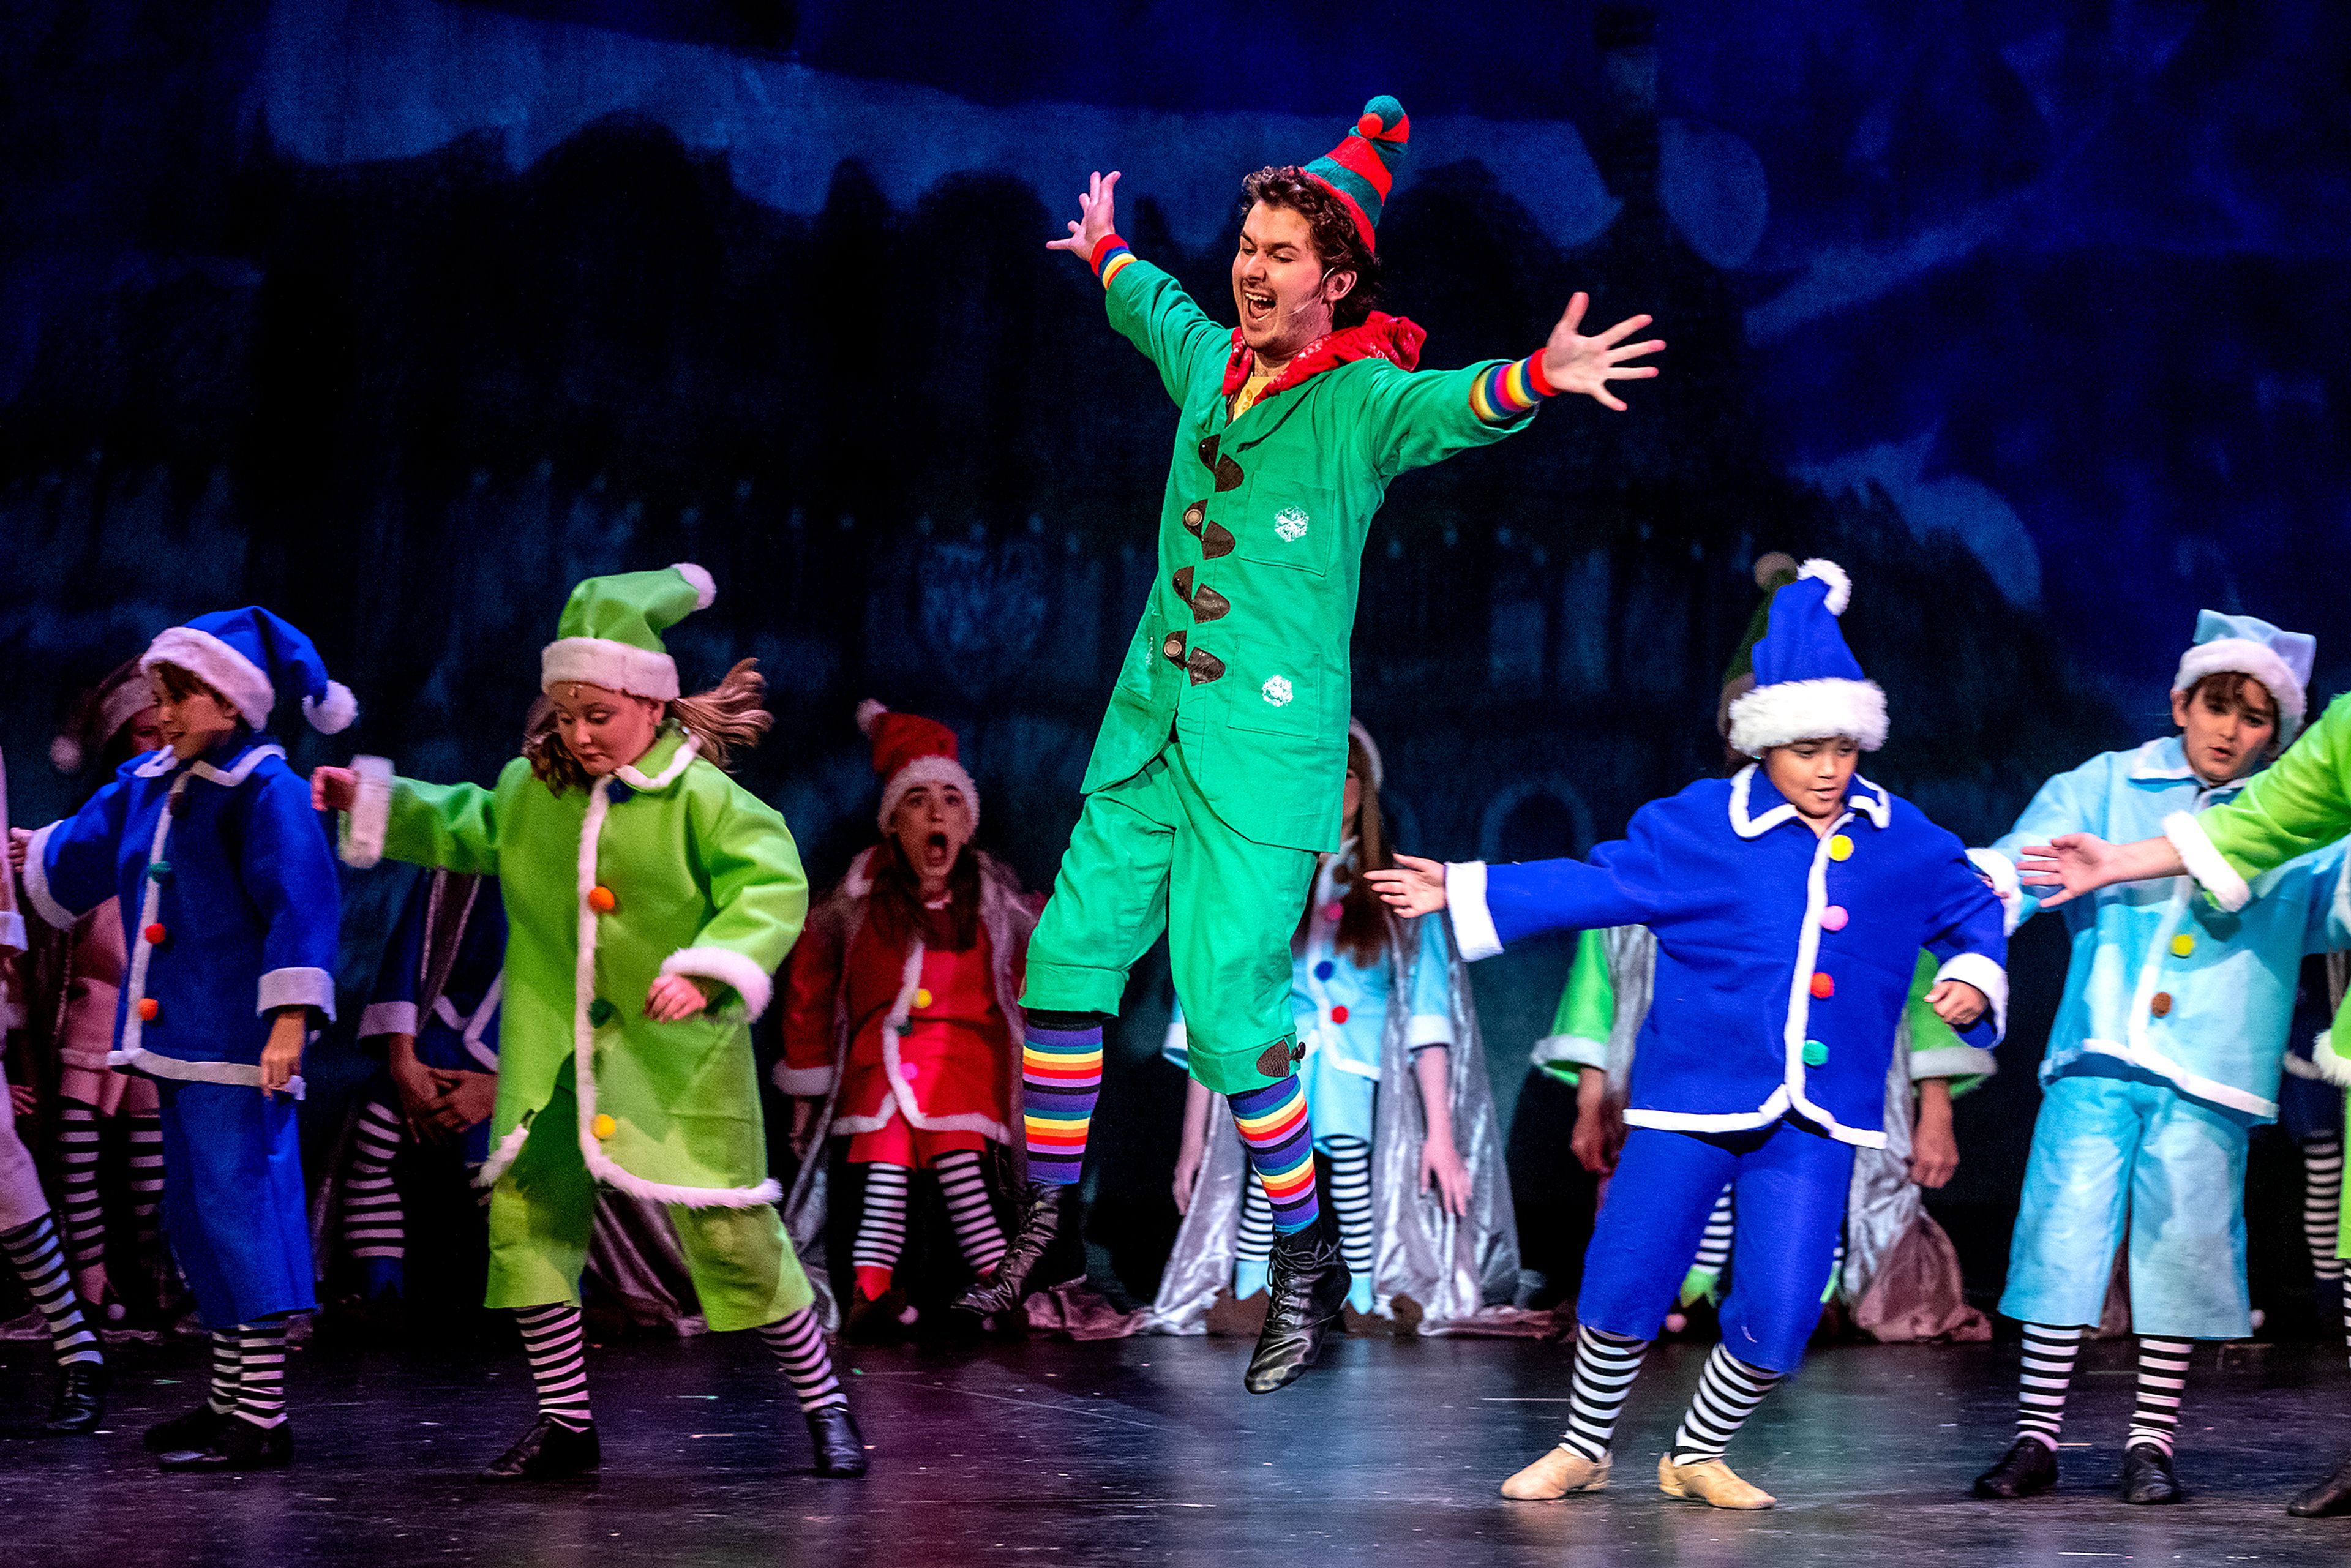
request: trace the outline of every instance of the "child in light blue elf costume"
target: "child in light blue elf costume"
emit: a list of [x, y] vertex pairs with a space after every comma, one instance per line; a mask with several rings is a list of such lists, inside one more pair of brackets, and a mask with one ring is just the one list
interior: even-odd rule
[[155, 685], [166, 748], [132, 760], [74, 817], [40, 830], [26, 843], [23, 871], [30, 906], [59, 928], [110, 897], [120, 897], [128, 957], [112, 1062], [157, 1080], [164, 1140], [164, 1218], [172, 1251], [214, 1343], [212, 1397], [192, 1413], [149, 1429], [146, 1441], [167, 1469], [223, 1470], [275, 1468], [291, 1461], [282, 1386], [287, 1315], [316, 1305], [296, 1115], [302, 1048], [319, 1020], [332, 1020], [340, 896], [333, 856], [308, 789], [263, 728], [283, 689], [297, 692], [312, 727], [335, 734], [356, 717], [356, 704], [302, 633], [266, 610], [250, 607], [203, 616], [159, 634], [141, 661]]
[[[1306, 1054], [1298, 1068], [1318, 1153], [1330, 1164], [1330, 1197], [1352, 1282], [1346, 1304], [1357, 1315], [1393, 1316], [1392, 1298], [1407, 1294], [1430, 1322], [1469, 1318], [1516, 1287], [1516, 1238], [1499, 1157], [1499, 1134], [1469, 1001], [1441, 920], [1395, 921], [1360, 872], [1392, 864], [1378, 799], [1384, 766], [1369, 731], [1351, 719], [1342, 850], [1322, 855], [1293, 944], [1291, 1009]], [[1267, 1289], [1274, 1234], [1271, 1205], [1213, 1095], [1195, 1080], [1189, 1085], [1174, 1194], [1185, 1218], [1153, 1307], [1153, 1325], [1165, 1332], [1198, 1332], [1219, 1283], [1243, 1301]], [[1164, 1054], [1179, 1068], [1187, 1067], [1187, 1030], [1178, 1005]]]
[[1884, 693], [1865, 677], [1836, 624], [1852, 590], [1841, 568], [1816, 559], [1774, 598], [1754, 662], [1757, 685], [1731, 705], [1730, 743], [1760, 762], [1729, 779], [1707, 779], [1635, 812], [1622, 841], [1599, 845], [1586, 861], [1446, 865], [1400, 855], [1398, 871], [1371, 875], [1393, 905], [1415, 915], [1449, 907], [1461, 951], [1473, 961], [1541, 931], [1646, 925], [1657, 938], [1656, 987], [1632, 1071], [1625, 1145], [1586, 1256], [1569, 1429], [1560, 1445], [1504, 1483], [1503, 1496], [1533, 1501], [1600, 1490], [1607, 1482], [1614, 1426], [1643, 1358], [1672, 1303], [1724, 1183], [1736, 1192], [1738, 1269], [1721, 1311], [1722, 1335], [1658, 1474], [1667, 1495], [1748, 1510], [1775, 1500], [1729, 1470], [1725, 1446], [1771, 1387], [1800, 1363], [1836, 1247], [1856, 1147], [1879, 1147], [1896, 1029], [1922, 946], [1942, 960], [1929, 1005], [1972, 1045], [1997, 1040], [2007, 997], [2001, 908], [1956, 838], [1855, 771], [1859, 751], [1882, 745], [1887, 726]]
[[381, 1302], [403, 1294], [408, 1222], [393, 1176], [393, 1161], [411, 1135], [455, 1144], [470, 1174], [486, 1160], [498, 1063], [498, 1025], [507, 927], [497, 879], [436, 870], [417, 880], [405, 900], [357, 1032], [362, 1040], [382, 1040], [386, 1070], [364, 1094], [341, 1202], [345, 1241], [360, 1270], [363, 1298]]
[[[2098, 1323], [2116, 1248], [2127, 1238], [2133, 1329], [2140, 1335], [2137, 1404], [2126, 1440], [2122, 1498], [2137, 1504], [2180, 1500], [2171, 1454], [2192, 1341], [2251, 1334], [2242, 1195], [2250, 1126], [2273, 1121], [2303, 956], [2351, 942], [2340, 901], [2345, 851], [2340, 843], [2290, 862], [2260, 881], [2255, 901], [2231, 914], [2198, 896], [2190, 877], [2109, 887], [2063, 910], [2073, 946], [2067, 986], [2039, 1074], [2043, 1085], [2001, 1312], [2025, 1325], [2018, 1438], [1975, 1486], [1980, 1497], [2011, 1499], [2046, 1490], [2056, 1482], [2055, 1444], [2083, 1326]], [[1985, 860], [2019, 922], [2040, 909], [2043, 890], [2019, 886], [2017, 868], [2028, 848], [2073, 832], [2127, 842], [2161, 833], [2167, 818], [2231, 800], [2301, 729], [2315, 641], [2253, 618], [2203, 611], [2171, 685], [2172, 715], [2183, 732], [2097, 757], [2049, 780]]]

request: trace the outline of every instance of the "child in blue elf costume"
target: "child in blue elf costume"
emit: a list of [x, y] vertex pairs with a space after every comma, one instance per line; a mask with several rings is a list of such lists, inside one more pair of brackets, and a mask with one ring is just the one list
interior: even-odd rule
[[[2199, 896], [2189, 876], [2104, 888], [2062, 910], [2073, 947], [2066, 988], [2040, 1071], [2043, 1088], [2001, 1312], [2025, 1325], [2018, 1436], [2003, 1458], [1975, 1482], [1977, 1496], [2008, 1500], [2047, 1490], [2057, 1479], [2055, 1446], [2083, 1327], [2098, 1322], [2117, 1247], [2127, 1238], [2132, 1325], [2139, 1339], [2137, 1404], [2125, 1441], [2122, 1499], [2137, 1504], [2181, 1500], [2171, 1453], [2193, 1341], [2250, 1335], [2243, 1188], [2250, 1127], [2274, 1120], [2304, 955], [2351, 944], [2341, 901], [2346, 846], [2339, 842], [2293, 860], [2261, 879], [2252, 902], [2231, 913]], [[2203, 610], [2169, 694], [2179, 733], [2098, 757], [2046, 782], [2010, 831], [1981, 856], [2020, 922], [2038, 911], [2049, 889], [2019, 885], [2018, 868], [2030, 849], [2066, 833], [2092, 833], [2119, 843], [2158, 835], [2174, 813], [2199, 813], [2235, 798], [2301, 729], [2315, 641], [2254, 618]]]
[[1729, 1470], [1724, 1448], [1770, 1388], [1800, 1363], [1836, 1251], [1855, 1148], [1881, 1146], [1890, 1052], [1921, 947], [1942, 960], [1928, 1004], [1971, 1045], [1996, 1042], [2006, 1010], [2005, 938], [2000, 904], [1955, 837], [1854, 770], [1859, 751], [1881, 746], [1887, 727], [1884, 693], [1863, 675], [1836, 623], [1852, 591], [1841, 568], [1815, 559], [1775, 597], [1753, 658], [1757, 685], [1730, 706], [1730, 743], [1760, 762], [1729, 779], [1705, 779], [1635, 812], [1624, 840], [1597, 846], [1587, 861], [1446, 865], [1409, 857], [1373, 879], [1394, 906], [1416, 915], [1447, 907], [1465, 958], [1492, 956], [1510, 942], [1548, 931], [1646, 924], [1658, 941], [1656, 998], [1641, 1032], [1625, 1119], [1630, 1130], [1585, 1260], [1569, 1428], [1562, 1443], [1504, 1484], [1504, 1497], [1544, 1500], [1605, 1486], [1615, 1416], [1677, 1292], [1724, 1183], [1735, 1188], [1739, 1267], [1721, 1311], [1722, 1336], [1658, 1473], [1663, 1491], [1724, 1508], [1768, 1508], [1775, 1500]]
[[28, 836], [22, 869], [30, 907], [60, 928], [110, 897], [120, 897], [128, 957], [112, 1062], [157, 1080], [165, 1151], [164, 1218], [172, 1250], [214, 1342], [212, 1398], [189, 1414], [151, 1428], [145, 1440], [167, 1469], [225, 1470], [283, 1467], [292, 1455], [282, 1392], [287, 1315], [316, 1305], [296, 1116], [302, 1048], [320, 1019], [332, 1020], [339, 906], [335, 861], [308, 791], [264, 728], [282, 690], [297, 691], [312, 727], [334, 734], [356, 717], [356, 704], [301, 632], [266, 610], [252, 607], [204, 615], [158, 635], [141, 661], [154, 685], [166, 747], [131, 761], [76, 815]]

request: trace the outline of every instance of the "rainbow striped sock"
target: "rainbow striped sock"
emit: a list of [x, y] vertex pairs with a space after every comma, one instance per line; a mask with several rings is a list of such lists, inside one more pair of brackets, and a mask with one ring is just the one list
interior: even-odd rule
[[1473, 381], [1469, 398], [1474, 415], [1482, 422], [1491, 424], [1507, 423], [1522, 416], [1556, 392], [1541, 371], [1542, 351], [1539, 351], [1522, 360], [1496, 364]]
[[1298, 1078], [1290, 1077], [1261, 1088], [1227, 1096], [1252, 1165], [1260, 1176], [1272, 1208], [1275, 1231], [1286, 1236], [1315, 1226], [1320, 1215], [1312, 1134], [1304, 1094]]
[[1103, 1030], [1099, 1024], [1081, 1030], [1055, 1030], [1030, 1025], [1026, 1031], [1023, 1052], [1024, 1120], [1029, 1180], [1050, 1186], [1070, 1186], [1079, 1182], [1092, 1113], [1102, 1082]]

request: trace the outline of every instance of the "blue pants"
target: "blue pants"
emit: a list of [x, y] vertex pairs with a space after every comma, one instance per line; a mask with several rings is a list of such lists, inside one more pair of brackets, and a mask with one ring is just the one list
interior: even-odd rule
[[2252, 1332], [2245, 1268], [2243, 1192], [2248, 1130], [2235, 1119], [2160, 1084], [2078, 1073], [2048, 1083], [2035, 1124], [2001, 1312], [2020, 1321], [2059, 1326], [2096, 1324], [2108, 1287], [2116, 1249], [2128, 1233], [2132, 1327], [2137, 1333], [2168, 1338], [2220, 1339], [2244, 1337]]
[[198, 1317], [207, 1329], [219, 1330], [316, 1306], [295, 1101], [282, 1094], [265, 1098], [256, 1087], [158, 1079], [165, 1175], [164, 1221], [172, 1250], [195, 1299]]
[[1596, 1221], [1576, 1309], [1582, 1323], [1642, 1340], [1654, 1339], [1675, 1301], [1723, 1186], [1732, 1185], [1736, 1215], [1731, 1285], [1720, 1311], [1723, 1347], [1744, 1363], [1778, 1374], [1793, 1372], [1818, 1322], [1845, 1212], [1854, 1149], [1785, 1118], [1769, 1128], [1732, 1134], [1699, 1134], [1638, 1127], [1631, 1129]]

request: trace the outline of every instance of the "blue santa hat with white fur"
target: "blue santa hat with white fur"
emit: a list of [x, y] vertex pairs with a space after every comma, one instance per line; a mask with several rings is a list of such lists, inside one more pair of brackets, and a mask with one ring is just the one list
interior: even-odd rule
[[2310, 634], [2287, 632], [2256, 617], [2229, 614], [2200, 609], [2193, 643], [2181, 658], [2171, 689], [2176, 694], [2187, 692], [2207, 675], [2233, 672], [2253, 677], [2269, 691], [2278, 708], [2279, 720], [2273, 747], [2281, 751], [2301, 728], [2306, 716], [2307, 686], [2314, 664], [2315, 638]]
[[304, 633], [271, 612], [255, 605], [235, 610], [209, 613], [159, 633], [140, 661], [142, 671], [168, 664], [186, 671], [219, 692], [254, 729], [264, 728], [282, 690], [299, 694], [302, 711], [310, 727], [323, 735], [339, 733], [354, 722], [359, 708], [350, 688], [330, 679], [317, 648]]
[[1843, 737], [1853, 738], [1864, 751], [1881, 747], [1887, 733], [1887, 710], [1883, 689], [1867, 679], [1844, 639], [1838, 619], [1852, 599], [1849, 576], [1835, 562], [1816, 559], [1803, 562], [1795, 580], [1779, 589], [1770, 602], [1768, 629], [1752, 651], [1755, 686], [1736, 699], [1729, 708], [1729, 744], [1746, 755], [1759, 757], [1771, 747], [1802, 740]]

